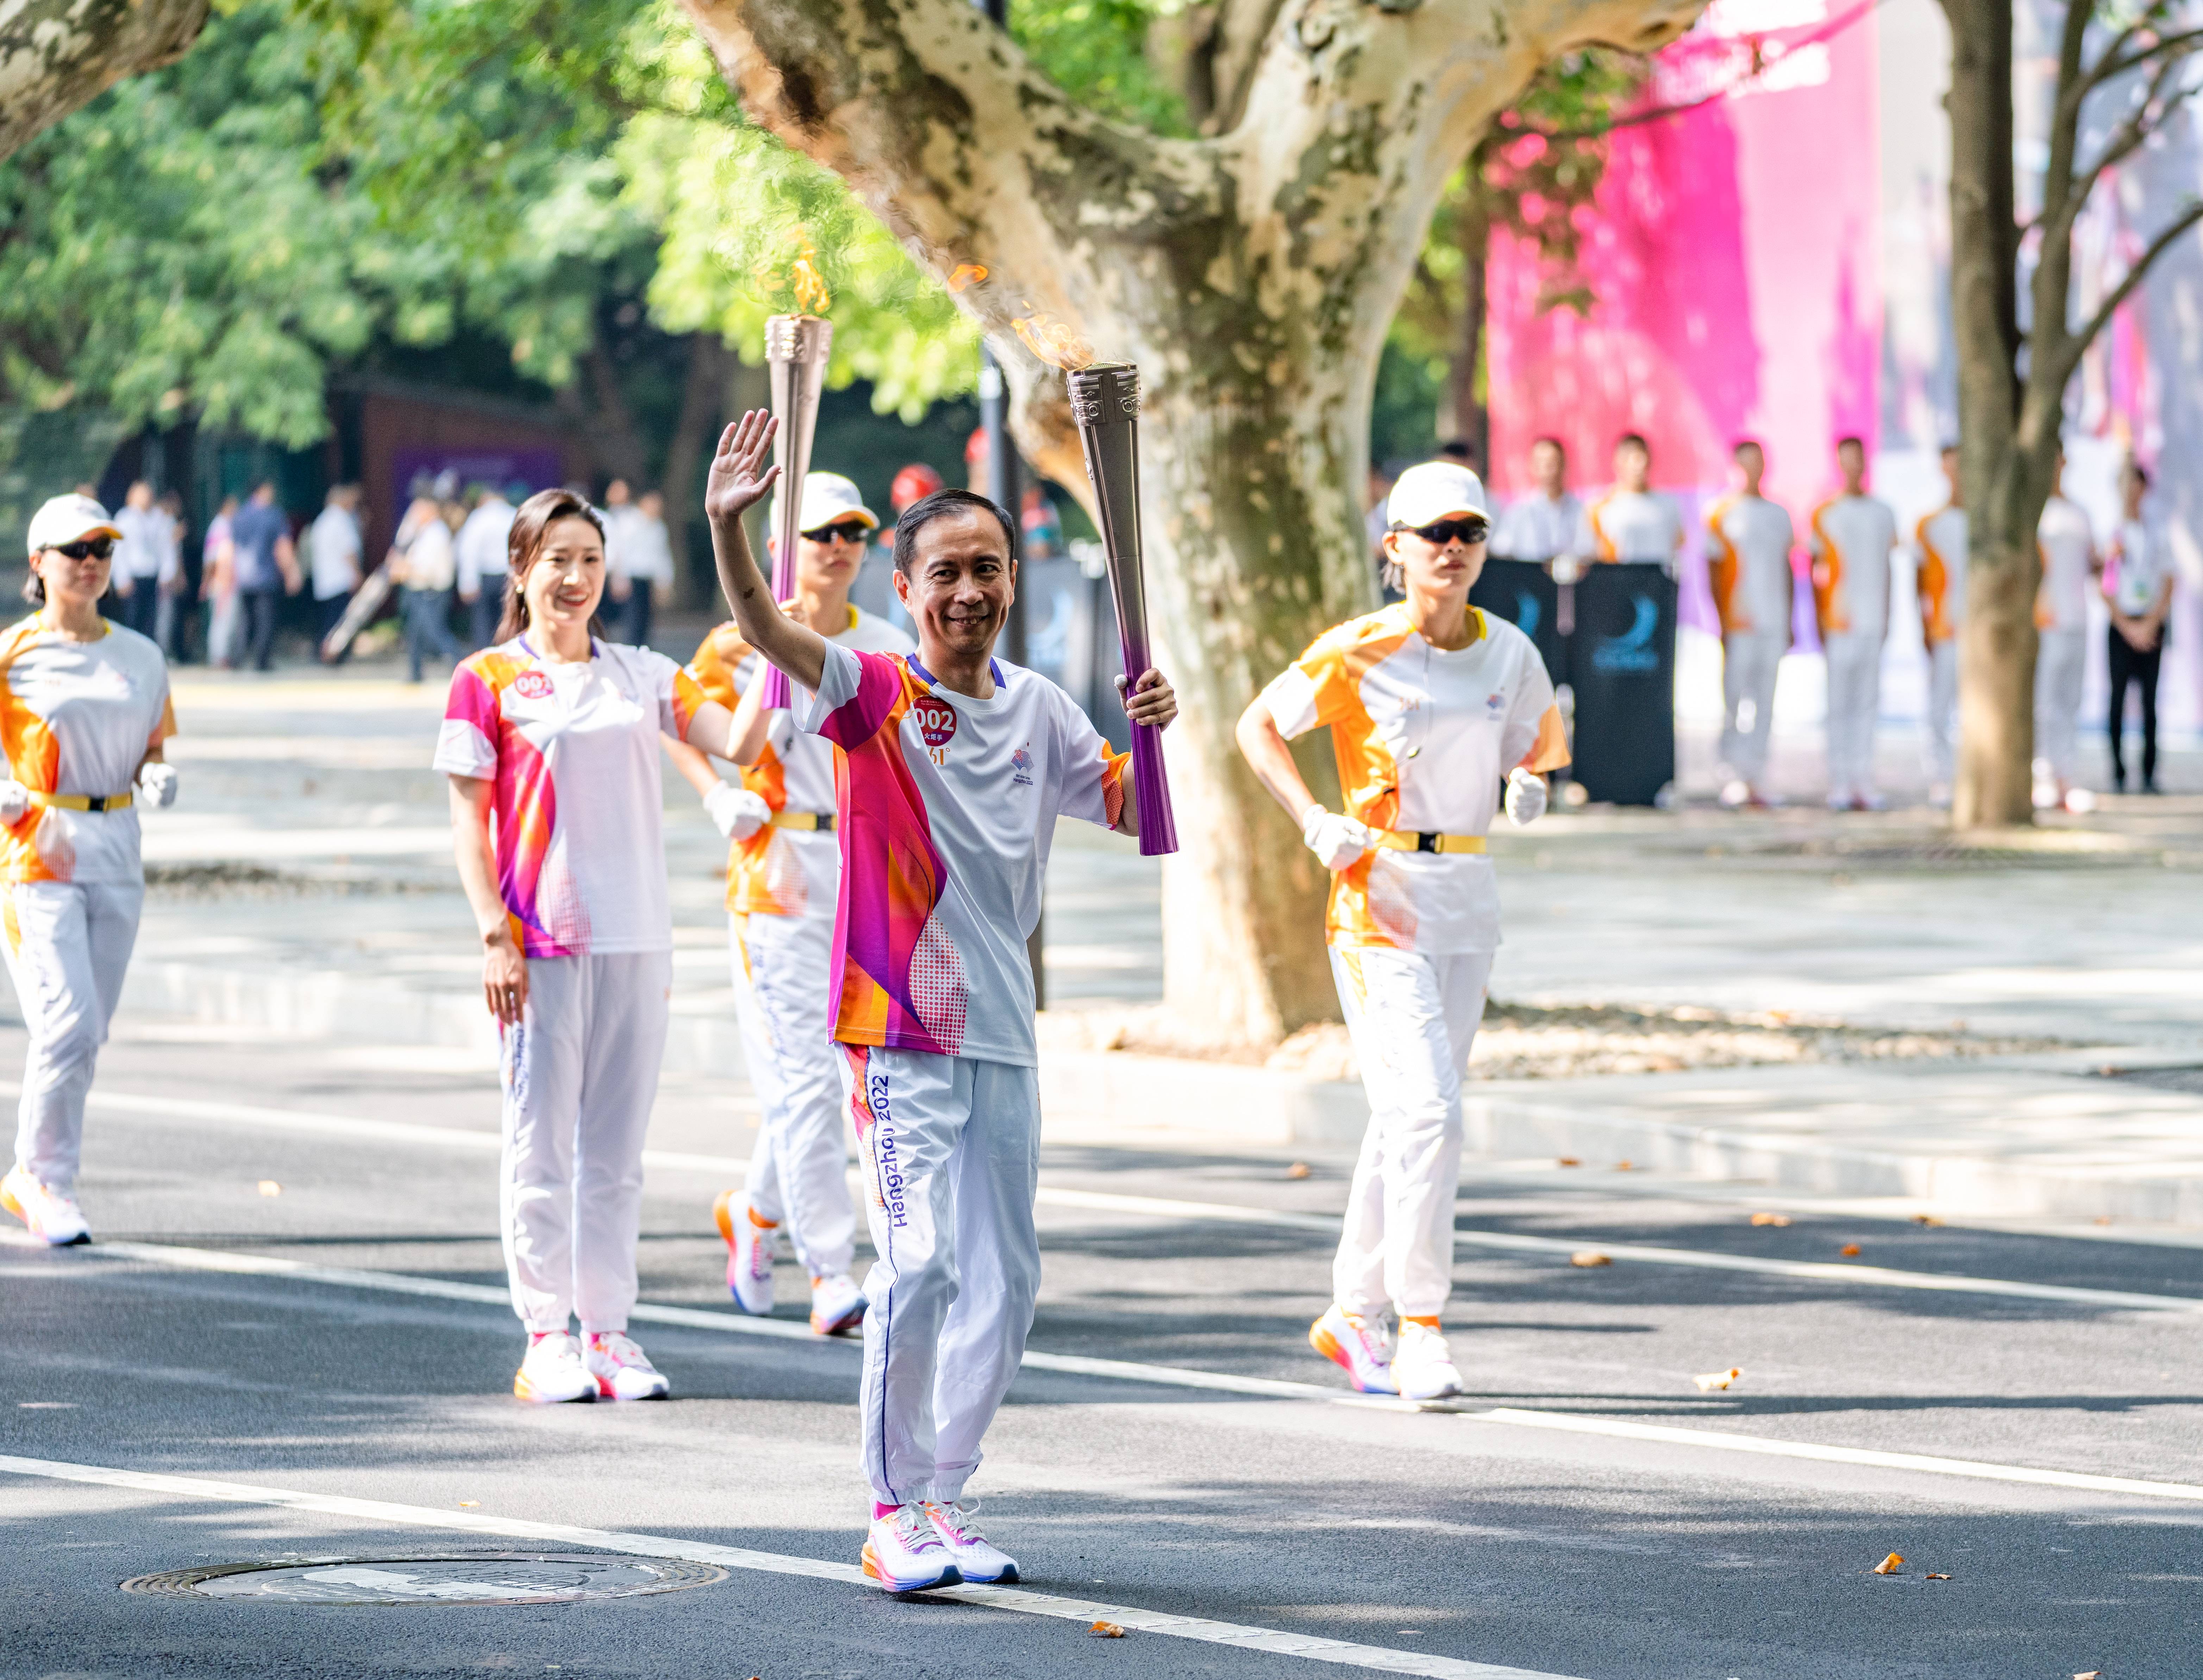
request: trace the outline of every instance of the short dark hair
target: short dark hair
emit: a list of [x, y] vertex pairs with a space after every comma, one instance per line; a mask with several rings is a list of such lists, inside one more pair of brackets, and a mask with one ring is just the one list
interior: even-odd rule
[[1835, 448], [1839, 452], [1846, 447], [1857, 448], [1863, 457], [1865, 451], [1863, 439], [1856, 435], [1844, 435], [1836, 440]]
[[1438, 446], [1438, 456], [1441, 458], [1456, 460], [1474, 466], [1477, 458], [1474, 445], [1465, 438], [1456, 437], [1446, 440]]
[[[602, 518], [583, 497], [566, 489], [550, 489], [529, 497], [517, 510], [509, 534], [505, 598], [496, 639], [501, 643], [518, 635], [529, 626], [524, 592], [525, 575], [542, 551], [549, 526], [561, 519], [582, 518], [596, 528], [601, 539], [604, 529]], [[593, 615], [589, 628], [593, 636], [602, 634], [599, 623]]]
[[1009, 513], [984, 496], [965, 489], [947, 488], [930, 493], [901, 510], [896, 520], [893, 552], [893, 569], [907, 576], [911, 575], [911, 563], [918, 532], [933, 520], [969, 509], [983, 509], [993, 516], [1001, 528], [1010, 560], [1014, 563], [1019, 558], [1019, 531], [1017, 522]]
[[1623, 448], [1635, 448], [1649, 456], [1651, 452], [1648, 442], [1642, 434], [1633, 432], [1626, 432], [1618, 437], [1615, 446], [1617, 451]]
[[1546, 433], [1533, 439], [1531, 448], [1534, 449], [1542, 445], [1551, 447], [1565, 458], [1568, 453], [1566, 446], [1559, 438]]
[[1760, 452], [1763, 459], [1764, 449], [1759, 439], [1751, 437], [1744, 437], [1737, 439], [1733, 445], [1732, 453], [1733, 458], [1739, 457], [1744, 451], [1748, 448]]
[[2147, 490], [2152, 481], [2149, 473], [2138, 460], [2129, 457], [2124, 464], [2124, 469], [2132, 475], [2139, 484]]

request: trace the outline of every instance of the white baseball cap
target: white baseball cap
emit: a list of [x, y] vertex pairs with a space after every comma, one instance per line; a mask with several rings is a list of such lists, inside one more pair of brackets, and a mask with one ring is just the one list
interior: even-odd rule
[[29, 523], [27, 555], [34, 557], [44, 550], [72, 543], [100, 533], [118, 540], [123, 536], [103, 505], [92, 498], [77, 492], [50, 498], [38, 510]]
[[851, 480], [838, 474], [815, 471], [806, 474], [803, 487], [798, 529], [807, 533], [851, 518], [861, 520], [868, 528], [877, 528], [880, 523], [876, 515], [865, 504], [859, 490]]
[[1485, 494], [1479, 475], [1466, 467], [1446, 460], [1422, 463], [1406, 469], [1397, 480], [1387, 502], [1386, 516], [1389, 526], [1420, 528], [1444, 519], [1473, 515], [1490, 518]]

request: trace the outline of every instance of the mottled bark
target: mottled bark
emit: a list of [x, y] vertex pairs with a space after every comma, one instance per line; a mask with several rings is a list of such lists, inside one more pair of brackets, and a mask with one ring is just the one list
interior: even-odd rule
[[1073, 103], [961, 0], [685, 0], [752, 116], [846, 179], [931, 272], [983, 263], [995, 280], [959, 298], [988, 330], [1013, 389], [1013, 422], [1027, 457], [1065, 485], [1085, 481], [1058, 374], [1035, 362], [1007, 329], [1030, 307], [1075, 323], [1104, 357], [1137, 362], [1148, 392], [1141, 470], [1155, 628], [1184, 714], [1167, 739], [1184, 851], [1165, 869], [1166, 995], [1220, 1036], [1262, 1040], [1336, 1011], [1320, 941], [1322, 873], [1238, 760], [1231, 726], [1253, 693], [1326, 626], [1375, 604], [1359, 508], [1376, 358], [1445, 180], [1480, 129], [1552, 55], [1591, 42], [1649, 50], [1688, 26], [1698, 0], [1285, 0], [1246, 75], [1237, 121], [1213, 139], [1167, 140], [1116, 125]]
[[668, 531], [675, 564], [674, 599], [686, 608], [702, 598], [700, 574], [688, 541], [690, 515], [698, 504], [698, 475], [706, 449], [712, 443], [733, 357], [715, 333], [692, 333], [688, 339], [688, 364], [684, 380], [682, 400], [666, 450], [658, 486], [666, 503]]
[[1478, 392], [1478, 376], [1482, 358], [1488, 306], [1487, 278], [1491, 226], [1489, 214], [1473, 203], [1463, 208], [1457, 219], [1456, 239], [1462, 262], [1462, 305], [1457, 339], [1449, 364], [1446, 414], [1442, 428], [1443, 434], [1468, 441], [1480, 472], [1490, 473], [1488, 407]]
[[14, 0], [0, 6], [0, 158], [7, 157], [39, 131], [80, 107], [117, 80], [171, 62], [192, 44], [207, 21], [209, 0]]

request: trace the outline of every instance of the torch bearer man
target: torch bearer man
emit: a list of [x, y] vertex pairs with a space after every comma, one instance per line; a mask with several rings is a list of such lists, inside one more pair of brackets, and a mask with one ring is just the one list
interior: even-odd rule
[[[1490, 519], [1481, 481], [1467, 468], [1443, 461], [1412, 467], [1398, 479], [1387, 504], [1386, 580], [1405, 599], [1326, 633], [1254, 699], [1237, 726], [1240, 749], [1333, 877], [1326, 924], [1334, 976], [1373, 1112], [1351, 1186], [1330, 1307], [1310, 1328], [1311, 1345], [1344, 1368], [1357, 1390], [1430, 1400], [1462, 1388], [1439, 1319], [1451, 1288], [1455, 1204], [1462, 1145], [1461, 1088], [1499, 936], [1499, 902], [1485, 837], [1502, 794], [1511, 821], [1526, 825], [1546, 809], [1544, 773], [1569, 762], [1552, 684], [1533, 642], [1516, 628], [1468, 604], [1485, 557]], [[1331, 812], [1311, 795], [1286, 742], [1319, 726], [1330, 727], [1346, 811]], [[1389, 1307], [1399, 1318], [1397, 1351], [1383, 1322]]]
[[[1017, 1564], [983, 1536], [963, 1491], [981, 1459], [980, 1442], [1017, 1370], [1034, 1312], [1041, 1262], [1033, 1213], [1040, 1128], [1032, 979], [1025, 941], [1037, 919], [1051, 834], [1060, 813], [1137, 833], [1133, 773], [1060, 687], [992, 654], [1015, 592], [1017, 533], [1013, 516], [968, 491], [944, 490], [904, 510], [896, 528], [894, 586], [918, 634], [915, 657], [838, 646], [779, 610], [741, 532], [741, 516], [771, 488], [770, 416], [753, 412], [724, 432], [712, 464], [706, 498], [720, 579], [744, 639], [796, 684], [795, 722], [839, 746], [836, 822], [843, 859], [832, 964], [833, 1030], [857, 1135], [876, 1261], [866, 1280], [861, 1452], [876, 1502], [861, 1559], [866, 1574], [891, 1593], [1017, 1578]], [[1149, 669], [1125, 693], [1134, 724], [1163, 728], [1177, 713], [1170, 684]]]

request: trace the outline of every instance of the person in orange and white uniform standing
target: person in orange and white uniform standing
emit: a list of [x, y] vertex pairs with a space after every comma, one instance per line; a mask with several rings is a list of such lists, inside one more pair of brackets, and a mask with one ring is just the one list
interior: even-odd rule
[[1865, 452], [1860, 439], [1840, 439], [1836, 453], [1845, 489], [1814, 511], [1808, 539], [1818, 622], [1827, 657], [1828, 806], [1833, 810], [1878, 810], [1882, 803], [1875, 789], [1874, 740], [1879, 706], [1881, 656], [1887, 628], [1891, 580], [1890, 556], [1896, 542], [1896, 522], [1889, 507], [1864, 492]]
[[91, 1241], [76, 1196], [86, 1101], [133, 948], [145, 892], [138, 802], [167, 807], [176, 798], [176, 771], [162, 761], [163, 742], [176, 731], [165, 660], [151, 638], [101, 617], [119, 530], [98, 502], [78, 493], [49, 499], [32, 519], [27, 539], [32, 572], [25, 592], [39, 610], [0, 637], [0, 737], [9, 773], [0, 789], [0, 871], [5, 871], [0, 943], [29, 1036], [12, 1169], [0, 1182], [0, 1205], [46, 1242], [57, 1247]]
[[1733, 451], [1740, 489], [1715, 504], [1707, 515], [1710, 562], [1709, 580], [1723, 630], [1724, 727], [1721, 757], [1728, 775], [1720, 796], [1724, 805], [1763, 807], [1769, 804], [1764, 790], [1774, 699], [1781, 660], [1789, 647], [1793, 576], [1789, 558], [1796, 539], [1789, 513], [1761, 493], [1765, 454], [1757, 441], [1744, 439]]
[[484, 947], [484, 999], [501, 1028], [501, 1218], [511, 1302], [530, 1335], [513, 1392], [530, 1402], [664, 1398], [670, 1384], [625, 1332], [636, 1295], [643, 1151], [668, 1024], [672, 935], [662, 822], [661, 734], [729, 755], [733, 718], [670, 659], [651, 650], [604, 644], [594, 633], [606, 577], [602, 525], [577, 494], [551, 489], [524, 500], [509, 531], [505, 608], [497, 645], [464, 658], [454, 672], [434, 765], [449, 778], [456, 862]]
[[2042, 573], [2035, 618], [2039, 634], [2035, 695], [2036, 757], [2034, 769], [2035, 805], [2085, 806], [2093, 799], [2077, 787], [2077, 726], [2082, 698], [2090, 586], [2102, 565], [2086, 510], [2062, 493], [2063, 453], [2059, 453], [2051, 492], [2037, 528]]
[[[700, 749], [674, 743], [667, 748], [731, 845], [727, 893], [734, 982], [744, 1052], [763, 1113], [743, 1191], [722, 1192], [713, 1217], [729, 1247], [728, 1288], [746, 1313], [772, 1312], [775, 1234], [784, 1226], [811, 1283], [811, 1328], [823, 1336], [849, 1329], [862, 1319], [865, 1299], [851, 1276], [856, 1217], [847, 1184], [848, 1159], [840, 1075], [830, 1038], [831, 965], [841, 865], [836, 818], [836, 746], [823, 737], [796, 729], [789, 710], [741, 713], [741, 787], [724, 782]], [[859, 651], [911, 655], [916, 645], [901, 631], [848, 603], [877, 520], [853, 481], [837, 474], [812, 471], [803, 485], [794, 597], [783, 610], [834, 644]], [[731, 620], [708, 636], [688, 669], [706, 696], [733, 710], [765, 668]]]
[[[1344, 1368], [1358, 1390], [1430, 1400], [1458, 1392], [1462, 1383], [1440, 1324], [1452, 1282], [1454, 1209], [1462, 1144], [1461, 1088], [1500, 934], [1497, 885], [1484, 839], [1504, 791], [1506, 812], [1517, 825], [1534, 820], [1546, 807], [1545, 773], [1569, 759], [1552, 684], [1533, 644], [1516, 628], [1467, 604], [1485, 559], [1490, 519], [1481, 481], [1463, 466], [1432, 462], [1403, 473], [1389, 499], [1386, 552], [1403, 601], [1328, 631], [1254, 699], [1237, 726], [1239, 747], [1333, 877], [1326, 924], [1333, 972], [1372, 1108], [1334, 1265], [1334, 1302], [1310, 1329], [1311, 1345]], [[1330, 727], [1346, 810], [1332, 813], [1312, 797], [1286, 742], [1324, 725]], [[1383, 1324], [1389, 1307], [1400, 1321], [1396, 1350]]]
[[1958, 451], [1954, 445], [1943, 450], [1940, 462], [1949, 484], [1949, 504], [1920, 521], [1916, 532], [1918, 556], [1917, 593], [1928, 666], [1926, 731], [1932, 804], [1945, 808], [1951, 803], [1958, 709], [1960, 631], [1964, 622], [1968, 562], [1968, 517], [1961, 497]]
[[1673, 501], [1649, 489], [1651, 452], [1645, 438], [1633, 432], [1618, 439], [1613, 455], [1615, 485], [1586, 508], [1578, 546], [1582, 554], [1597, 562], [1660, 564], [1672, 578], [1684, 540], [1684, 527]]

